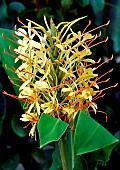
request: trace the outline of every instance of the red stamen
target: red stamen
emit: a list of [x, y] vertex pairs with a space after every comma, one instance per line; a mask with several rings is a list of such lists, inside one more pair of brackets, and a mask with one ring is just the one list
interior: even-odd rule
[[34, 119], [25, 126], [22, 128], [27, 128], [30, 124], [35, 123], [39, 122], [38, 121], [38, 118], [35, 117], [27, 113], [24, 114], [26, 114], [33, 118]]
[[109, 61], [111, 61], [113, 58], [113, 54], [110, 59], [107, 59], [107, 60], [103, 62], [94, 69], [94, 71]]
[[11, 56], [14, 58], [15, 58], [19, 57], [12, 54], [8, 53], [4, 48], [4, 54]]
[[15, 38], [19, 40], [20, 38], [17, 36], [16, 35], [13, 31], [12, 34]]
[[26, 114], [33, 118], [33, 122], [34, 120], [36, 124], [38, 122], [38, 118], [26, 112], [25, 114]]
[[19, 87], [21, 86], [13, 82], [13, 80], [8, 76], [9, 79], [12, 84], [18, 87]]
[[17, 17], [18, 22], [22, 25], [25, 26], [27, 26], [19, 19], [21, 18]]
[[29, 125], [33, 123], [31, 122], [30, 122], [25, 126], [22, 128], [28, 128]]
[[85, 103], [85, 104], [80, 107], [75, 108], [73, 109], [77, 111], [81, 110], [87, 106], [92, 103], [93, 103], [95, 102], [89, 101]]
[[[101, 59], [100, 57], [98, 60], [99, 61], [89, 64], [86, 65], [85, 68], [92, 66], [92, 65], [100, 63]], [[94, 69], [93, 68], [93, 70], [94, 70]]]
[[9, 49], [17, 54], [21, 55], [26, 58], [30, 60], [30, 57], [27, 56], [15, 50], [14, 51], [10, 45], [9, 48]]
[[31, 102], [30, 101], [26, 99], [20, 98], [18, 96], [12, 95], [10, 94], [5, 91], [2, 92], [2, 93], [15, 99], [23, 101], [28, 103], [31, 104]]
[[13, 40], [5, 36], [3, 32], [2, 34], [2, 38], [4, 38], [14, 43], [24, 47], [24, 46]]
[[100, 28], [105, 27], [103, 26], [108, 26], [110, 22], [110, 19], [107, 23], [99, 26], [83, 34], [82, 36], [89, 33], [99, 29]]
[[103, 91], [102, 92], [108, 89], [116, 87], [118, 84], [117, 82], [116, 84], [108, 87], [101, 90], [99, 91]]
[[[106, 112], [98, 110], [95, 111], [98, 112], [105, 114], [105, 118], [106, 122], [108, 121], [108, 117]], [[90, 112], [94, 112], [94, 110], [87, 110]]]
[[27, 73], [31, 75], [36, 76], [35, 74], [24, 70], [20, 70], [18, 69], [19, 72], [22, 72]]
[[106, 75], [112, 72], [114, 70], [112, 69], [106, 72], [102, 75], [101, 76], [96, 78], [95, 82], [96, 82]]
[[108, 36], [106, 39], [95, 44], [91, 46], [89, 46], [89, 49], [94, 47], [95, 46], [99, 45], [100, 44], [108, 41]]
[[91, 20], [89, 20], [88, 24], [83, 31], [82, 34], [84, 34], [84, 33], [91, 24]]
[[5, 64], [6, 69], [10, 70], [11, 72], [15, 72], [16, 70], [12, 65], [13, 70], [9, 68], [7, 64]]
[[65, 81], [62, 83], [56, 86], [52, 87], [50, 87], [52, 88], [48, 91], [51, 92], [53, 91], [61, 88], [65, 85], [69, 83], [74, 81], [75, 80], [77, 79], [75, 78], [73, 78], [73, 79]]
[[92, 44], [95, 40], [101, 36], [101, 31], [100, 34], [95, 36], [96, 37], [92, 39], [88, 45], [89, 48], [90, 44]]
[[94, 97], [93, 97], [92, 101], [96, 101], [96, 100], [105, 96], [105, 94], [99, 95], [103, 92], [100, 91], [98, 95]]
[[14, 29], [19, 32], [23, 34], [28, 40], [31, 40], [31, 38], [29, 37], [21, 31], [18, 29], [17, 30], [16, 24], [14, 28]]
[[97, 86], [99, 84], [108, 82], [110, 79], [110, 78], [107, 79], [97, 83]]

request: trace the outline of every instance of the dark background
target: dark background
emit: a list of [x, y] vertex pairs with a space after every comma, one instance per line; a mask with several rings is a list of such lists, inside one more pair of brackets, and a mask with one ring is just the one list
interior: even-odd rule
[[[26, 0], [16, 1], [0, 0], [0, 27], [3, 28], [14, 29], [14, 24], [20, 25], [17, 20], [18, 15], [22, 22], [26, 23], [26, 19], [30, 19], [44, 26], [43, 18], [44, 14], [49, 22], [50, 17], [54, 19], [55, 25], [62, 21], [70, 21], [83, 16], [88, 16], [88, 18], [80, 24], [76, 24], [76, 31], [84, 29], [88, 22], [88, 19], [92, 21], [91, 26], [87, 29], [91, 29], [106, 23], [110, 20], [110, 24], [106, 27], [100, 29], [102, 33], [100, 41], [104, 39], [108, 36], [109, 38], [107, 42], [94, 47], [92, 57], [97, 61], [101, 57], [103, 62], [106, 58], [110, 58], [113, 53], [114, 59], [108, 63], [104, 64], [97, 72], [101, 75], [113, 67], [114, 71], [104, 78], [110, 77], [111, 78], [110, 82], [105, 85], [101, 85], [101, 88], [105, 88], [118, 83], [118, 87], [108, 89], [104, 98], [98, 100], [98, 108], [103, 111], [107, 113], [108, 117], [108, 123], [105, 122], [105, 115], [98, 113], [96, 115], [92, 114], [93, 118], [97, 120], [100, 123], [108, 130], [120, 140], [120, 120], [119, 116], [120, 96], [120, 33], [120, 0], [78, 0], [36, 0]], [[27, 136], [21, 137], [16, 134], [12, 124], [13, 117], [16, 113], [19, 116], [23, 112], [20, 105], [18, 101], [12, 98], [2, 95], [2, 89], [12, 94], [16, 94], [15, 93], [12, 86], [2, 66], [2, 60], [0, 56], [0, 170], [48, 170], [52, 162], [52, 153], [54, 149], [54, 144], [48, 145], [43, 149], [39, 150], [39, 143], [33, 140]], [[120, 170], [120, 144], [118, 144], [111, 154], [111, 158], [107, 165], [105, 166], [100, 165], [98, 169], [101, 170]], [[98, 34], [98, 31], [94, 32]]]

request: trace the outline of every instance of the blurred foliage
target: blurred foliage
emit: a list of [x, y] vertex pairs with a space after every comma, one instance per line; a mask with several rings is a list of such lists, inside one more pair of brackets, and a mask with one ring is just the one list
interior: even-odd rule
[[[1, 0], [0, 5], [0, 28], [7, 28], [13, 30], [16, 23], [18, 28], [20, 24], [17, 19], [18, 16], [22, 22], [26, 24], [26, 18], [33, 20], [38, 23], [44, 26], [43, 18], [44, 14], [49, 22], [52, 17], [56, 25], [60, 22], [65, 20], [70, 21], [79, 17], [88, 16], [82, 25], [78, 24], [76, 26], [74, 29], [81, 30], [85, 28], [85, 24], [87, 27], [88, 20], [92, 20], [92, 24], [86, 29], [91, 29], [102, 24], [107, 23], [110, 19], [110, 23], [107, 28], [105, 27], [99, 30], [102, 34], [100, 40], [104, 39], [108, 36], [109, 38], [107, 42], [98, 46], [94, 47], [93, 52], [93, 56], [96, 60], [101, 57], [103, 61], [110, 57], [113, 53], [114, 59], [108, 64], [106, 63], [99, 71], [100, 74], [104, 73], [112, 67], [115, 69], [111, 75], [111, 81], [107, 85], [115, 84], [116, 82], [120, 83], [120, 79], [119, 75], [120, 69], [120, 0], [64, 0], [42, 0], [44, 1], [36, 0], [21, 0], [17, 1], [9, 0]], [[39, 149], [39, 143], [29, 138], [27, 130], [23, 131], [21, 122], [19, 122], [19, 127], [16, 127], [13, 120], [18, 121], [20, 115], [22, 111], [20, 104], [16, 100], [2, 94], [3, 89], [4, 90], [11, 94], [16, 94], [9, 80], [5, 71], [0, 64], [0, 170], [48, 170], [52, 162], [52, 154], [54, 150], [54, 144], [48, 145], [42, 149]], [[110, 89], [104, 98], [104, 99], [98, 101], [99, 110], [105, 111], [108, 115], [108, 121], [106, 124], [104, 114], [98, 113], [95, 115], [91, 114], [94, 119], [95, 119], [106, 128], [120, 140], [120, 121], [119, 117], [120, 95], [120, 87], [118, 84], [118, 87], [114, 89]], [[111, 159], [105, 167], [100, 164], [97, 170], [113, 170], [115, 166], [120, 167], [119, 160], [120, 162], [120, 145], [119, 142], [112, 154]], [[0, 62], [2, 65], [1, 56], [4, 51], [0, 51]], [[2, 40], [1, 47], [6, 42]], [[11, 56], [6, 55], [7, 58]]]

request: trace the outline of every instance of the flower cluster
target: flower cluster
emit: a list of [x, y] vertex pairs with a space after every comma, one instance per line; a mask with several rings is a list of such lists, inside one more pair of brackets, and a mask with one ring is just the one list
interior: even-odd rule
[[[79, 110], [89, 111], [91, 108], [96, 114], [97, 106], [95, 100], [103, 96], [102, 91], [104, 90], [99, 90], [99, 83], [101, 83], [101, 79], [104, 75], [109, 73], [109, 71], [100, 77], [94, 73], [96, 69], [101, 65], [95, 67], [97, 63], [100, 63], [100, 60], [97, 62], [90, 58], [91, 53], [92, 55], [91, 48], [96, 45], [91, 44], [101, 35], [92, 35], [91, 33], [93, 30], [86, 32], [87, 27], [91, 24], [89, 23], [83, 32], [79, 32], [75, 33], [72, 28], [74, 24], [85, 17], [77, 19], [73, 21], [69, 22], [62, 22], [56, 26], [54, 24], [52, 18], [50, 21], [50, 28], [47, 22], [45, 16], [44, 18], [46, 28], [32, 21], [27, 19], [28, 23], [27, 26], [20, 21], [24, 27], [16, 29], [15, 33], [16, 33], [18, 48], [13, 50], [17, 54], [17, 58], [15, 59], [15, 63], [21, 60], [21, 64], [15, 71], [18, 77], [22, 84], [19, 88], [20, 93], [19, 94], [18, 99], [25, 101], [24, 108], [25, 112], [20, 119], [23, 121], [28, 121], [32, 124], [32, 128], [29, 134], [33, 137], [35, 134], [35, 129], [38, 121], [42, 113], [48, 114], [54, 117], [62, 120], [68, 123], [73, 125], [75, 117]], [[103, 82], [106, 82], [110, 79], [108, 79]], [[105, 42], [106, 40], [102, 41]]]

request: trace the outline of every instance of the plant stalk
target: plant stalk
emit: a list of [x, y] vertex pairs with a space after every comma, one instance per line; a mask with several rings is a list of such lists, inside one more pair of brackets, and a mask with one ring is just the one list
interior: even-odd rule
[[71, 170], [69, 162], [68, 156], [67, 152], [68, 154], [66, 144], [66, 136], [63, 136], [59, 141], [58, 143], [60, 154], [62, 165], [63, 170]]

